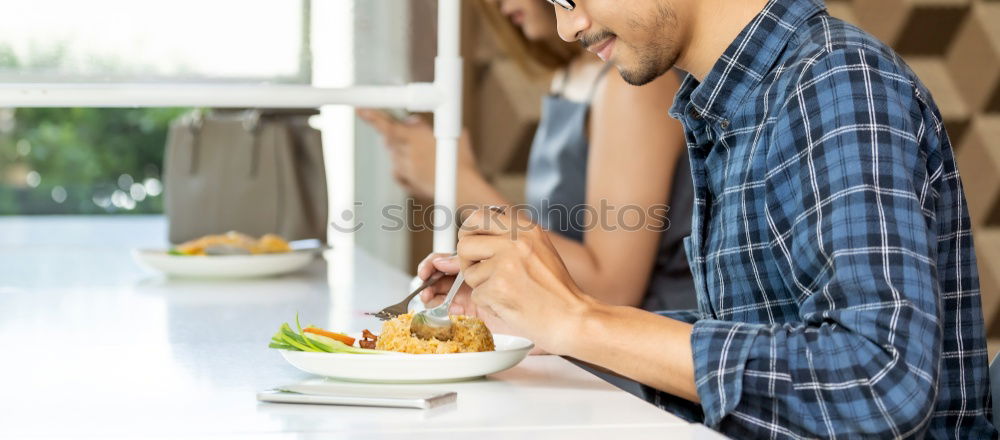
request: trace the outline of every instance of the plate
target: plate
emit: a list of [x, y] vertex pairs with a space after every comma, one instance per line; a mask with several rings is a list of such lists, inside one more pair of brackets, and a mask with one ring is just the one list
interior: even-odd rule
[[302, 371], [342, 381], [385, 383], [416, 383], [447, 382], [473, 379], [506, 370], [515, 366], [525, 358], [534, 345], [530, 340], [516, 336], [493, 334], [496, 351], [468, 353], [440, 354], [409, 354], [401, 353], [377, 354], [323, 353], [279, 350], [287, 361]]
[[274, 276], [294, 272], [306, 267], [316, 256], [316, 251], [296, 251], [285, 253], [250, 255], [212, 256], [185, 256], [171, 255], [164, 251], [138, 249], [133, 251], [133, 256], [137, 262], [146, 267], [172, 276], [202, 278], [249, 278]]

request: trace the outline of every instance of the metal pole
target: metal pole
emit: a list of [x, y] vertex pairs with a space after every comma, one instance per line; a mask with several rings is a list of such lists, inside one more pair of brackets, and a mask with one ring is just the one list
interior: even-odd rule
[[0, 85], [0, 102], [9, 107], [257, 107], [314, 108], [332, 104], [387, 108], [406, 108], [412, 111], [429, 111], [435, 109], [440, 101], [434, 85], [422, 82], [401, 86], [364, 86], [340, 88], [320, 88], [309, 86], [275, 85], [253, 86], [202, 85], [92, 84], [77, 85], [71, 84], [26, 84]]
[[458, 140], [462, 130], [462, 91], [463, 83], [462, 60], [460, 53], [461, 0], [438, 0], [438, 52], [435, 61], [435, 86], [441, 101], [435, 112], [435, 135], [437, 139], [435, 180], [434, 243], [434, 252], [445, 253], [453, 252], [456, 246], [455, 227], [457, 223], [456, 197]]

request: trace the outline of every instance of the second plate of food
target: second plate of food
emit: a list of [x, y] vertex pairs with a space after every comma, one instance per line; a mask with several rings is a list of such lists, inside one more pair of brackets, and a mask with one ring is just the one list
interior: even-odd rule
[[174, 255], [162, 250], [137, 249], [133, 251], [133, 256], [138, 263], [149, 268], [172, 276], [200, 278], [249, 278], [274, 276], [298, 271], [308, 265], [318, 253], [311, 251], [297, 251], [282, 253], [251, 255], [205, 256]]
[[300, 270], [309, 264], [323, 247], [319, 246], [311, 249], [295, 250], [288, 241], [275, 234], [265, 234], [258, 239], [235, 231], [231, 231], [224, 234], [205, 236], [180, 244], [168, 251], [160, 250], [135, 250], [132, 255], [138, 263], [151, 269], [159, 271], [171, 276], [205, 278], [243, 278], [275, 276]]

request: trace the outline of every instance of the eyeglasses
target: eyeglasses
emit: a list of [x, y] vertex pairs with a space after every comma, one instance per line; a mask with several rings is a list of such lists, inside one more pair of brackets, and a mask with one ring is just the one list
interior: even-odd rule
[[568, 11], [571, 11], [575, 9], [575, 2], [572, 0], [548, 0], [548, 2], [554, 5], [559, 6]]

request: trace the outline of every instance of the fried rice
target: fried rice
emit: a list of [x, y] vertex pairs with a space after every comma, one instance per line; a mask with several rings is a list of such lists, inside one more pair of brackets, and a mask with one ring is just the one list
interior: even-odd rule
[[437, 339], [424, 340], [411, 335], [410, 328], [412, 314], [404, 314], [384, 323], [376, 344], [377, 349], [416, 354], [436, 354], [491, 351], [495, 349], [493, 337], [486, 325], [478, 318], [458, 315], [449, 316], [453, 324], [453, 339], [449, 341], [441, 341]]
[[185, 255], [206, 255], [205, 248], [221, 245], [243, 249], [252, 254], [284, 253], [292, 251], [289, 243], [280, 236], [273, 234], [265, 234], [259, 240], [242, 233], [231, 231], [225, 234], [217, 235], [209, 235], [177, 245], [173, 250]]

